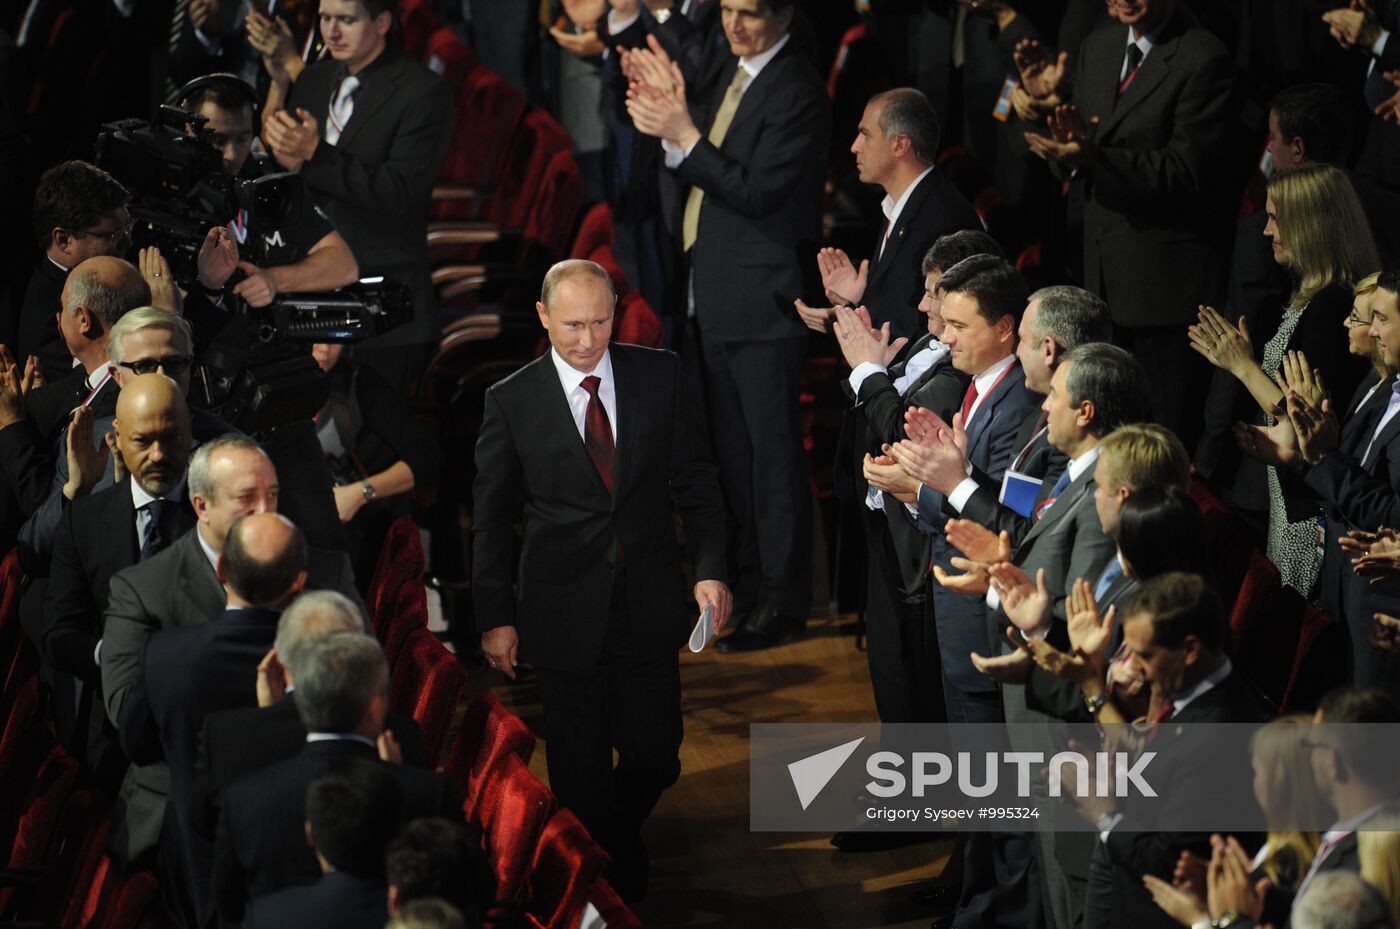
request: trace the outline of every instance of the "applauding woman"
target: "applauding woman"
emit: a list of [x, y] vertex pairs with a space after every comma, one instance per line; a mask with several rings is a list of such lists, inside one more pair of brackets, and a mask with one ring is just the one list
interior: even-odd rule
[[[1352, 310], [1352, 285], [1379, 268], [1379, 260], [1362, 207], [1348, 177], [1337, 168], [1323, 164], [1305, 164], [1277, 174], [1268, 185], [1266, 236], [1271, 238], [1275, 260], [1292, 271], [1296, 286], [1277, 330], [1269, 336], [1258, 361], [1244, 319], [1234, 326], [1212, 308], [1201, 307], [1198, 323], [1188, 328], [1192, 346], [1210, 361], [1239, 379], [1258, 403], [1267, 424], [1273, 424], [1284, 394], [1276, 382], [1285, 352], [1303, 350], [1335, 398], [1349, 398], [1366, 369], [1337, 334]], [[1312, 591], [1320, 565], [1318, 521], [1314, 516], [1290, 522], [1277, 472], [1268, 468], [1269, 509], [1267, 554], [1280, 571], [1284, 582], [1305, 595]]]

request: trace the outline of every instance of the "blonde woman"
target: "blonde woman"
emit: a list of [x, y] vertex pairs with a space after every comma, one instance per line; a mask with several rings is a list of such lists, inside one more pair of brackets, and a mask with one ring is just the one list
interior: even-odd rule
[[[1345, 172], [1326, 164], [1304, 164], [1275, 175], [1268, 184], [1266, 236], [1271, 239], [1275, 261], [1291, 270], [1296, 285], [1278, 328], [1263, 346], [1260, 361], [1256, 361], [1251, 336], [1243, 319], [1233, 326], [1211, 307], [1201, 307], [1198, 323], [1188, 328], [1193, 349], [1243, 382], [1270, 424], [1284, 394], [1276, 382], [1286, 351], [1305, 351], [1309, 366], [1319, 371], [1333, 398], [1349, 398], [1366, 369], [1335, 334], [1352, 310], [1352, 285], [1379, 269], [1379, 258], [1360, 202]], [[1268, 468], [1269, 514], [1267, 553], [1287, 585], [1307, 595], [1315, 583], [1321, 563], [1317, 521], [1314, 516], [1290, 522], [1276, 471]]]
[[[1352, 309], [1345, 321], [1349, 353], [1370, 361], [1371, 371], [1362, 380], [1346, 410], [1336, 410], [1340, 418], [1348, 418], [1372, 399], [1381, 395], [1379, 386], [1386, 383], [1395, 373], [1386, 363], [1370, 333], [1371, 304], [1378, 286], [1379, 273], [1374, 273], [1358, 281], [1354, 287]], [[1334, 394], [1335, 401], [1342, 399]]]
[[1375, 816], [1357, 836], [1362, 878], [1380, 891], [1387, 902], [1398, 926], [1400, 926], [1400, 813], [1387, 811]]

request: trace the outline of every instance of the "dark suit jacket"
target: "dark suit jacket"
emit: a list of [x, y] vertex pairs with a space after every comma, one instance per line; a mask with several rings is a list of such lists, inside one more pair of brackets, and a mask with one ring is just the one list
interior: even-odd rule
[[[379, 763], [374, 749], [356, 740], [309, 742], [297, 756], [245, 776], [227, 786], [217, 830], [214, 869], [214, 903], [219, 925], [239, 925], [248, 900], [294, 884], [314, 882], [321, 873], [312, 849], [306, 843], [304, 831], [306, 790], [317, 778], [354, 759]], [[387, 764], [403, 791], [402, 820], [407, 821], [420, 816], [460, 816], [460, 800], [454, 796], [449, 780], [439, 773]]]
[[[610, 350], [616, 389], [618, 422], [614, 494], [609, 494], [583, 445], [550, 352], [488, 389], [476, 450], [477, 474], [474, 485], [473, 594], [479, 630], [517, 625], [522, 659], [543, 667], [568, 670], [590, 669], [601, 653], [614, 583], [612, 565], [619, 545], [625, 558], [629, 615], [647, 619], [633, 629], [639, 648], [658, 655], [676, 651], [686, 639], [689, 598], [681, 585], [680, 560], [672, 512], [679, 509], [696, 579], [725, 579], [724, 513], [715, 466], [704, 458], [702, 429], [682, 395], [679, 364], [673, 354], [615, 343]], [[515, 528], [523, 513], [524, 525], [517, 598], [512, 583], [516, 576]]]
[[68, 273], [44, 255], [39, 260], [32, 273], [20, 312], [16, 345], [11, 354], [22, 367], [30, 354], [38, 356], [44, 378], [51, 382], [64, 377], [72, 367], [73, 360], [58, 330], [55, 315], [61, 308], [61, 294]]
[[[886, 372], [873, 373], [863, 380], [855, 404], [844, 411], [833, 480], [839, 497], [856, 500], [863, 512], [868, 487], [863, 475], [863, 458], [866, 453], [878, 455], [882, 445], [905, 438], [904, 412], [913, 407], [927, 408], [948, 421], [961, 404], [970, 378], [951, 364], [947, 353], [900, 394], [895, 386], [911, 358], [929, 345], [933, 337], [925, 332]], [[930, 554], [928, 537], [912, 523], [901, 502], [886, 496], [882, 514], [868, 523], [867, 538], [888, 570], [891, 588], [906, 600], [924, 598]], [[849, 379], [841, 383], [849, 394]]]
[[884, 249], [880, 249], [883, 231], [876, 237], [871, 255], [866, 289], [861, 302], [870, 312], [873, 325], [877, 328], [890, 321], [892, 337], [904, 336], [913, 339], [926, 330], [924, 318], [917, 308], [924, 293], [925, 278], [921, 268], [923, 257], [940, 236], [963, 229], [982, 230], [981, 221], [969, 203], [937, 167], [933, 167], [929, 174], [914, 188], [889, 233]]
[[[453, 124], [452, 89], [429, 68], [389, 47], [359, 75], [363, 82], [355, 96], [351, 118], [336, 144], [318, 144], [314, 156], [301, 167], [300, 174], [315, 199], [356, 255], [362, 276], [383, 275], [403, 280], [411, 289], [415, 309], [413, 322], [389, 335], [387, 345], [429, 341], [436, 338], [436, 307], [427, 264], [426, 226], [432, 183], [450, 142]], [[290, 90], [286, 109], [305, 108], [315, 117], [324, 134], [330, 102], [343, 76], [343, 66], [329, 59], [307, 67]]]
[[[817, 246], [826, 162], [813, 154], [827, 151], [830, 128], [830, 109], [823, 83], [792, 40], [748, 84], [719, 149], [703, 137], [675, 171], [682, 180], [705, 191], [691, 258], [697, 323], [704, 337], [717, 340], [803, 338], [805, 331], [792, 303], [803, 291], [803, 262], [810, 262]], [[730, 55], [710, 95], [689, 100], [696, 126], [707, 133], [739, 63]]]
[[1182, 5], [1158, 34], [1155, 45], [1122, 98], [1116, 100], [1129, 30], [1121, 24], [1092, 33], [1084, 42], [1077, 57], [1074, 100], [1086, 120], [1098, 116], [1096, 164], [1083, 172], [1085, 205], [1084, 271], [1086, 286], [1107, 296], [1116, 323], [1122, 326], [1161, 326], [1194, 321], [1197, 305], [1216, 301], [1224, 284], [1233, 195], [1228, 195], [1231, 133], [1234, 123], [1233, 63], [1218, 39], [1197, 24]]
[[[1173, 787], [1150, 805], [1127, 805], [1122, 822], [1109, 833], [1106, 850], [1114, 867], [1113, 918], [1111, 925], [1164, 929], [1178, 924], [1157, 907], [1141, 882], [1142, 875], [1151, 873], [1169, 881], [1182, 851], [1190, 850], [1199, 855], [1209, 850], [1209, 834], [1165, 831], [1181, 819], [1174, 806], [1181, 803], [1183, 809], [1201, 795], [1212, 793], [1241, 798], [1252, 797], [1249, 751], [1244, 740], [1215, 732], [1203, 737], [1193, 723], [1259, 723], [1265, 716], [1251, 689], [1238, 673], [1232, 673], [1216, 686], [1195, 699], [1159, 728], [1157, 739], [1201, 740], [1198, 748], [1160, 753], [1154, 763], [1162, 766], [1153, 771], [1154, 780]], [[1235, 784], [1218, 785], [1221, 753], [1237, 756]]]
[[[159, 630], [206, 624], [223, 611], [226, 601], [225, 593], [199, 542], [196, 528], [150, 559], [118, 572], [112, 577], [105, 622], [102, 655], [102, 685], [107, 714], [128, 744], [148, 744], [153, 737], [154, 721], [144, 712], [137, 690], [145, 646]], [[112, 848], [125, 862], [153, 849], [160, 833], [169, 786], [169, 772], [164, 762], [131, 768], [118, 799]], [[334, 589], [360, 604], [348, 558], [342, 553], [309, 548], [307, 589]]]
[[[1078, 685], [1044, 670], [1037, 665], [1032, 667], [1025, 685], [1025, 701], [1028, 708], [1052, 717], [1078, 723], [1093, 723], [1083, 703], [1083, 691]], [[1122, 608], [1137, 591], [1139, 583], [1124, 574], [1118, 577], [1097, 603], [1101, 611], [1117, 605], [1121, 614]], [[1108, 645], [1108, 654], [1112, 655], [1116, 650], [1116, 640], [1121, 638], [1121, 623], [1115, 627], [1115, 640]], [[1088, 579], [1093, 583], [1098, 578]]]
[[[972, 464], [997, 481], [1020, 448], [1015, 440], [1028, 411], [1037, 405], [1036, 396], [1025, 389], [1023, 368], [1014, 361], [1007, 373], [981, 403], [969, 426], [967, 457]], [[984, 597], [954, 593], [940, 586], [934, 586], [935, 616], [944, 676], [963, 692], [992, 691], [997, 686], [974, 669], [968, 656], [974, 651], [984, 655], [992, 654], [986, 623]], [[918, 501], [920, 527], [931, 534], [933, 563], [952, 573], [962, 573], [951, 567], [951, 558], [962, 555], [947, 542], [942, 530], [948, 518], [956, 516], [941, 495], [924, 486]]]
[[333, 870], [324, 874], [316, 883], [288, 887], [249, 901], [242, 929], [306, 929], [311, 926], [333, 926], [339, 929], [382, 929], [387, 919], [387, 887], [382, 883], [375, 883], [345, 872]]
[[[1007, 467], [1012, 467], [1020, 456], [1018, 473], [1041, 480], [1043, 493], [1048, 494], [1068, 466], [1068, 457], [1048, 443], [1048, 431], [1043, 420], [1043, 411], [1037, 406], [1028, 411], [1015, 436], [1013, 457]], [[961, 515], [996, 532], [1007, 531], [1013, 544], [1018, 544], [1034, 525], [1033, 517], [1021, 515], [1000, 502], [1001, 478], [995, 479], [974, 467], [973, 477], [980, 486], [964, 504]]]
[[[216, 711], [205, 716], [198, 740], [198, 752], [194, 763], [192, 792], [188, 811], [191, 828], [212, 842], [216, 822], [219, 793], [225, 786], [244, 775], [295, 756], [305, 745], [306, 731], [297, 712], [294, 696], [289, 696], [269, 707], [244, 706]], [[419, 768], [429, 768], [429, 761], [421, 730], [412, 718], [388, 714], [384, 728], [392, 733], [402, 752], [404, 764]]]
[[149, 764], [164, 760], [170, 772], [169, 811], [163, 827], [162, 841], [169, 854], [170, 873], [176, 873], [176, 862], [184, 862], [184, 886], [196, 908], [193, 912], [202, 912], [208, 895], [208, 876], [212, 858], [212, 843], [190, 827], [190, 812], [198, 738], [207, 715], [220, 710], [255, 705], [257, 666], [273, 645], [280, 611], [257, 609], [227, 610], [207, 624], [161, 630], [151, 637], [145, 649], [142, 675], [133, 702], [144, 700], [160, 737], [155, 745], [133, 744], [124, 739], [124, 747], [135, 764]]

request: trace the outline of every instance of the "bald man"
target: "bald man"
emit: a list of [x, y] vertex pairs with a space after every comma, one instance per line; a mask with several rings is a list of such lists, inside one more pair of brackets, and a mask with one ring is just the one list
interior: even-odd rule
[[[117, 401], [114, 428], [118, 453], [130, 477], [97, 493], [76, 498], [64, 509], [55, 537], [48, 589], [38, 641], [42, 657], [66, 678], [54, 686], [79, 687], [79, 699], [70, 713], [59, 714], [60, 737], [96, 770], [105, 784], [119, 782], [126, 764], [102, 709], [100, 674], [100, 644], [111, 576], [157, 553], [196, 523], [184, 485], [191, 444], [190, 414], [182, 392], [173, 380], [157, 373], [129, 378]], [[56, 712], [68, 703], [55, 700]]]
[[[169, 802], [166, 825], [161, 834], [161, 862], [181, 863], [177, 886], [183, 888], [182, 904], [189, 914], [202, 913], [212, 861], [212, 843], [190, 828], [190, 808], [198, 737], [207, 715], [221, 710], [255, 706], [258, 664], [273, 645], [281, 612], [300, 591], [307, 580], [307, 546], [304, 533], [281, 514], [266, 512], [242, 516], [233, 521], [219, 557], [218, 574], [227, 596], [227, 608], [207, 624], [164, 629], [154, 634], [146, 648], [138, 695], [126, 702], [128, 711], [148, 713], [170, 773]], [[147, 721], [127, 719], [122, 726], [124, 745], [132, 724], [143, 728]], [[163, 877], [173, 877], [173, 867]]]

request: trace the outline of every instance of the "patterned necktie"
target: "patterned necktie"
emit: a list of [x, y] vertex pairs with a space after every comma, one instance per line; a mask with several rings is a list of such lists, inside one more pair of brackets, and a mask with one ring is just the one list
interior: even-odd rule
[[[748, 72], [741, 64], [736, 70], [734, 77], [725, 94], [707, 135], [708, 141], [717, 148], [721, 146], [736, 112], [748, 78]], [[693, 186], [688, 195], [683, 217], [683, 247], [688, 252], [694, 244], [698, 234], [698, 221], [705, 192], [698, 186]]]
[[354, 76], [347, 76], [341, 82], [329, 109], [324, 138], [327, 143], [335, 145], [351, 119], [354, 104], [353, 97], [360, 85], [360, 79]]
[[596, 374], [584, 377], [581, 386], [590, 394], [585, 416], [584, 444], [586, 449], [609, 493], [614, 492], [614, 468], [615, 450], [613, 434], [607, 412], [599, 395], [601, 380]]
[[139, 555], [139, 560], [144, 561], [161, 551], [167, 544], [163, 522], [165, 514], [169, 506], [169, 501], [159, 498], [151, 501], [141, 508], [149, 517]]
[[168, 51], [167, 70], [164, 90], [165, 102], [172, 104], [177, 103], [176, 96], [181, 85], [176, 79], [173, 73], [175, 62], [182, 43], [185, 26], [189, 18], [188, 10], [190, 0], [174, 0], [172, 11], [168, 41]]

